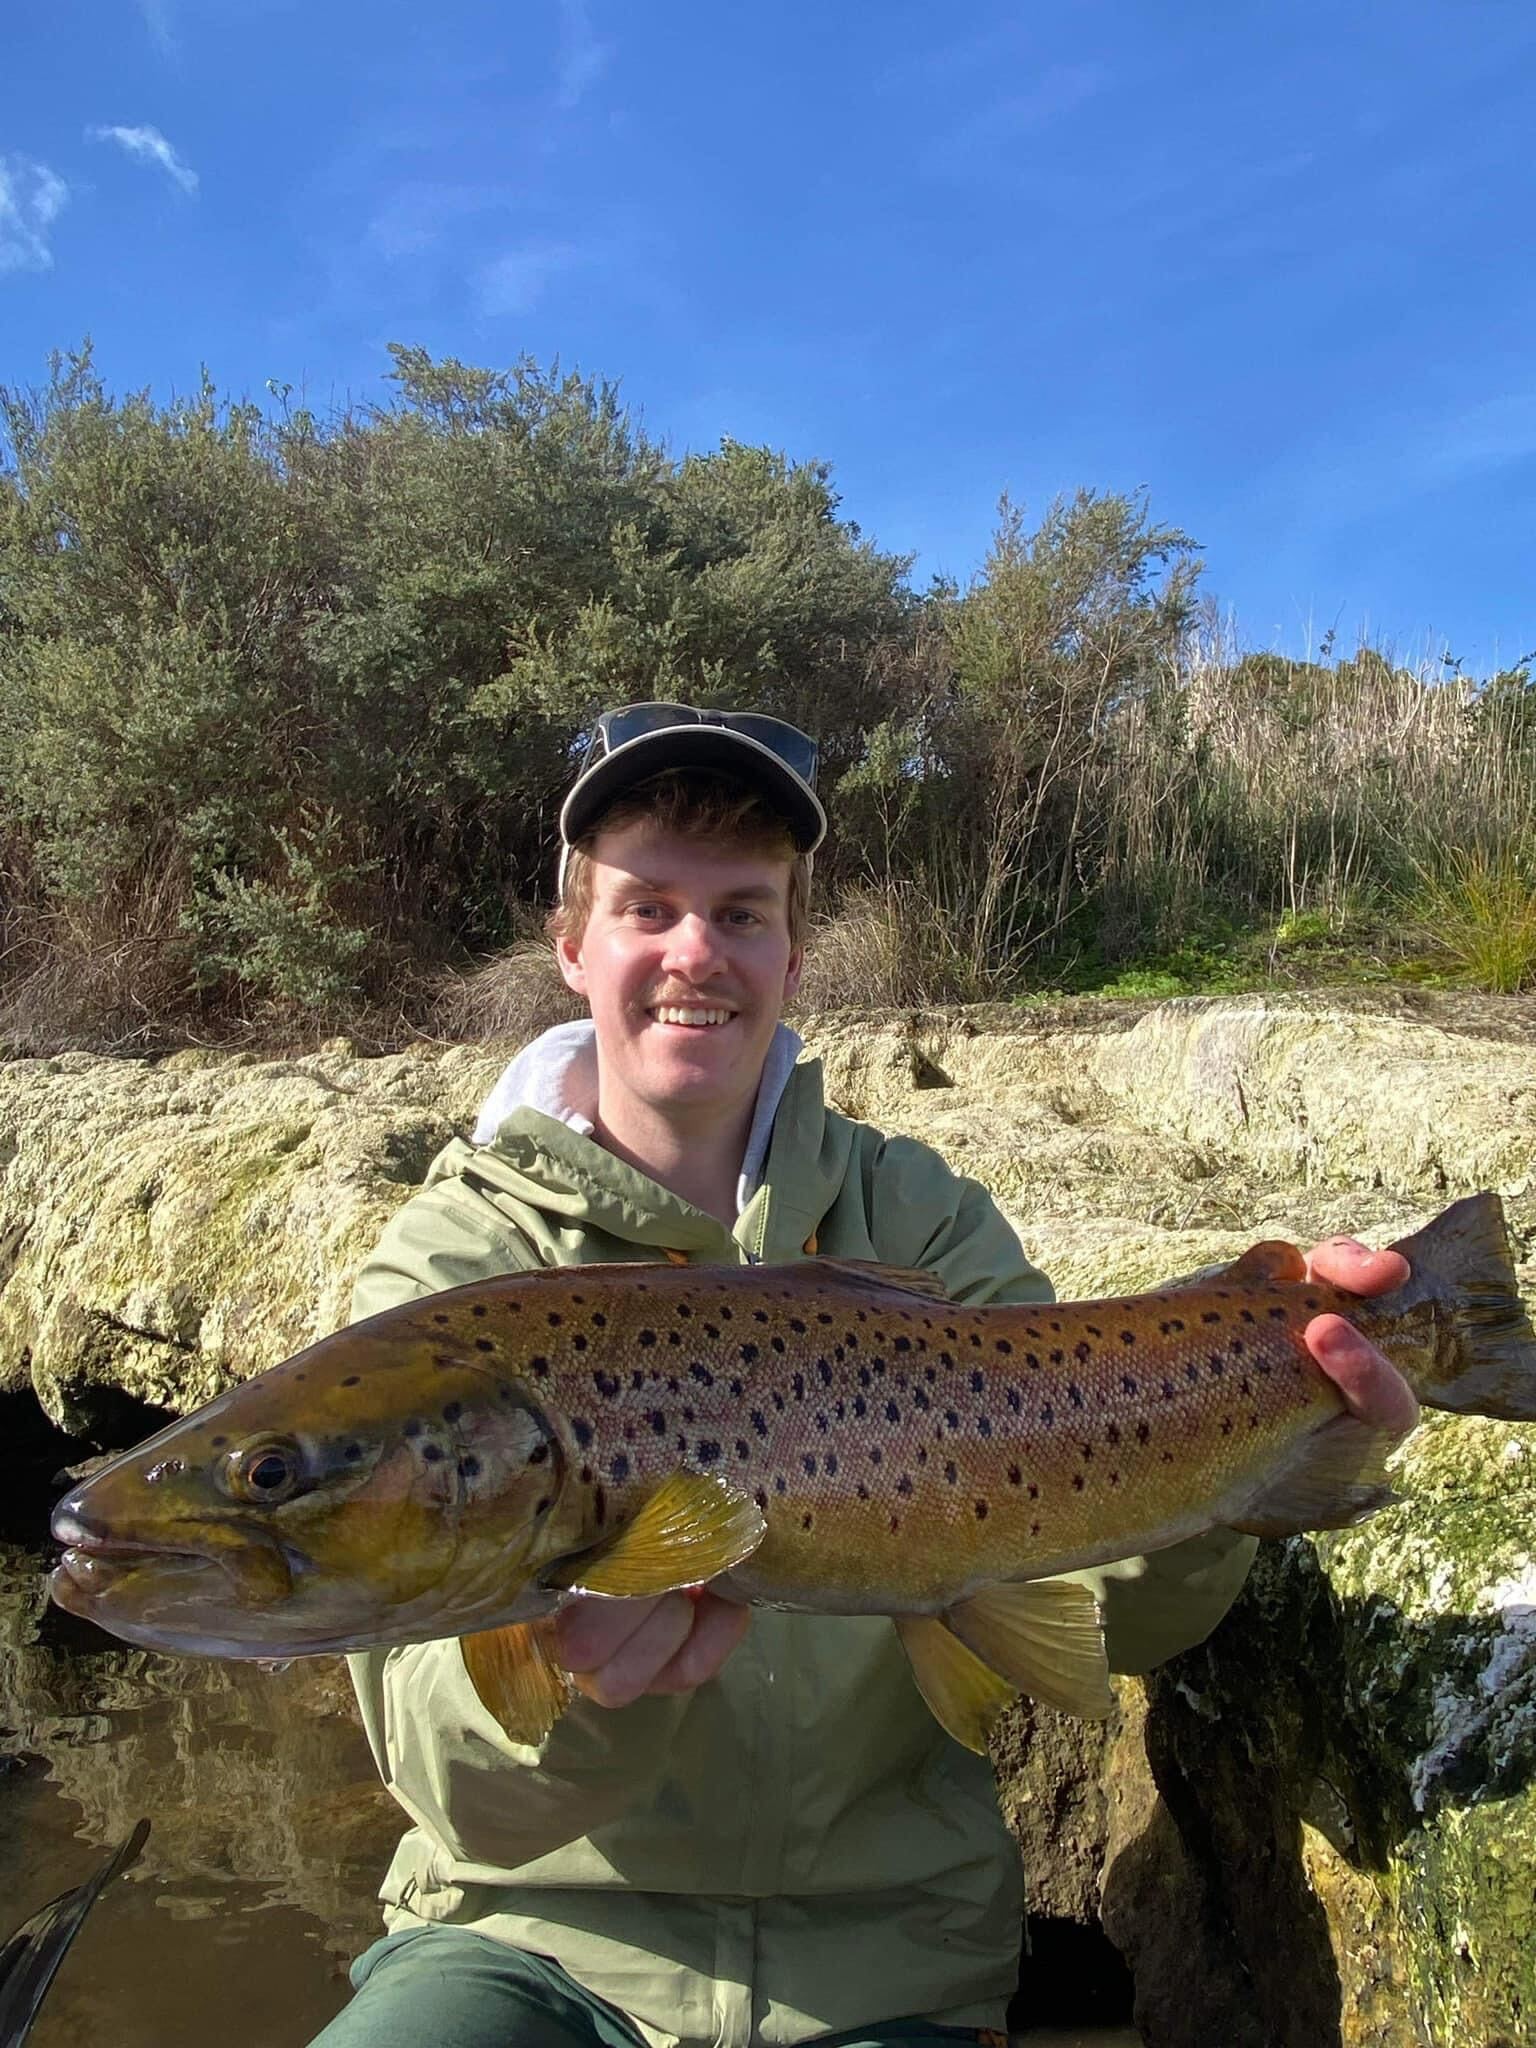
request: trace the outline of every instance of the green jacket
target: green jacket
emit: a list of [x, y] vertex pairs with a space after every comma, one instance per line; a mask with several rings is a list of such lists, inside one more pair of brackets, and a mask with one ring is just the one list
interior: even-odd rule
[[[1017, 1852], [1000, 1819], [989, 1765], [952, 1742], [928, 1713], [888, 1620], [759, 1612], [718, 1679], [685, 1697], [647, 1698], [616, 1712], [578, 1701], [538, 1750], [510, 1742], [477, 1699], [452, 1639], [351, 1658], [368, 1736], [384, 1778], [411, 1819], [382, 1887], [390, 1928], [445, 1920], [556, 1958], [575, 1978], [628, 2014], [657, 2047], [793, 2043], [885, 2018], [921, 2015], [952, 2026], [998, 2027], [1017, 1982], [1022, 1902]], [[817, 1251], [934, 1271], [957, 1300], [1046, 1301], [1051, 1291], [982, 1187], [953, 1174], [930, 1148], [846, 1119], [824, 1107], [819, 1062], [803, 1061], [793, 1072], [775, 1119], [764, 1182], [730, 1232], [550, 1115], [517, 1109], [489, 1145], [450, 1144], [386, 1230], [354, 1293], [355, 1318], [436, 1290], [512, 1270], [684, 1253], [696, 1263], [783, 1262]], [[1236, 1595], [1254, 1546], [1223, 1532], [1088, 1577], [1102, 1597], [1115, 1668], [1139, 1671], [1206, 1635]]]

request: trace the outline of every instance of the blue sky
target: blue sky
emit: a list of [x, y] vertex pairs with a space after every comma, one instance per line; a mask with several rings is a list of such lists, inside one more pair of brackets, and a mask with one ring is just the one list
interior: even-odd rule
[[1049, 6], [798, 0], [741, 9], [717, 0], [436, 0], [10, 0], [0, 61], [0, 382], [39, 382], [49, 351], [91, 334], [108, 383], [170, 394], [208, 366], [222, 390], [260, 396], [273, 378], [321, 406], [380, 395], [390, 339], [493, 365], [527, 352], [616, 378], [651, 430], [680, 452], [728, 435], [831, 461], [847, 513], [883, 544], [964, 581], [980, 566], [1002, 489], [1034, 511], [1075, 486], [1149, 490], [1153, 511], [1205, 544], [1208, 590], [1234, 612], [1244, 643], [1302, 652], [1332, 627], [1346, 646], [1364, 629], [1412, 657], [1446, 645], [1476, 670], [1536, 648], [1536, 6], [1523, 0], [1065, 0]]

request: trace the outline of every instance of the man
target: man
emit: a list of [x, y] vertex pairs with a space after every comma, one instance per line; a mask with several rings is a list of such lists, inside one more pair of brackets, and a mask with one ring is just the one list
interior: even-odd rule
[[[383, 1886], [390, 1933], [356, 1965], [354, 2001], [321, 2038], [324, 2048], [510, 2048], [510, 2044], [724, 2044], [978, 2040], [999, 2028], [1016, 1982], [1021, 1904], [1016, 1853], [999, 1818], [989, 1766], [946, 1736], [919, 1696], [888, 1620], [752, 1613], [707, 1593], [572, 1604], [560, 1619], [561, 1654], [584, 1695], [537, 1750], [510, 1742], [477, 1699], [455, 1642], [423, 1644], [352, 1660], [367, 1729], [383, 1775], [412, 1819]], [[779, 1012], [800, 978], [812, 856], [825, 830], [812, 741], [773, 720], [645, 704], [606, 714], [563, 810], [561, 899], [554, 923], [560, 972], [589, 1003], [591, 1022], [552, 1031], [517, 1057], [486, 1104], [472, 1143], [452, 1143], [389, 1227], [356, 1287], [358, 1316], [440, 1288], [532, 1266], [605, 1260], [782, 1261], [819, 1252], [932, 1270], [959, 1301], [1040, 1301], [1050, 1294], [983, 1188], [952, 1174], [928, 1148], [835, 1115]], [[1206, 1635], [1238, 1592], [1253, 1543], [1219, 1530], [1146, 1559], [1085, 1574], [1102, 1603], [1112, 1666], [1140, 1671]], [[1336, 1316], [1315, 1321], [1307, 1341], [1353, 1407], [1392, 1428], [1410, 1426], [1414, 1399], [1383, 1358]], [[1317, 1270], [1362, 1294], [1398, 1283], [1401, 1257], [1337, 1243], [1314, 1254]]]

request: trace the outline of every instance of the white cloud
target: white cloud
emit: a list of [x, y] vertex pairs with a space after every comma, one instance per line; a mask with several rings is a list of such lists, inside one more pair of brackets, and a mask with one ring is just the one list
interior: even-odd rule
[[169, 0], [137, 0], [138, 10], [153, 42], [165, 57], [174, 57], [179, 54], [179, 48], [172, 24]]
[[180, 157], [169, 141], [154, 127], [98, 126], [87, 130], [88, 140], [113, 142], [142, 161], [159, 165], [187, 195], [195, 195], [199, 182], [198, 176]]
[[479, 299], [482, 312], [490, 316], [523, 314], [532, 310], [556, 277], [593, 259], [591, 252], [566, 243], [531, 243], [507, 252], [482, 269], [479, 278]]
[[65, 181], [44, 164], [20, 155], [0, 156], [0, 273], [16, 270], [46, 270], [52, 266], [52, 257], [47, 234], [69, 197], [69, 189]]
[[564, 112], [574, 108], [607, 67], [613, 56], [615, 46], [598, 38], [591, 25], [585, 0], [560, 0], [560, 49], [558, 62], [556, 104]]

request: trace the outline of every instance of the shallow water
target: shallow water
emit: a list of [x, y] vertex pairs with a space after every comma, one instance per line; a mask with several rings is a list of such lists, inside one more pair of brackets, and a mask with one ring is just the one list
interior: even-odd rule
[[379, 1932], [376, 1888], [401, 1820], [379, 1783], [349, 1704], [344, 1668], [332, 1660], [298, 1663], [281, 1672], [140, 1653], [46, 1606], [38, 1557], [0, 1543], [0, 1935], [92, 1872], [145, 1814], [153, 1825], [141, 1862], [102, 1896], [68, 1954], [30, 2038], [30, 2048], [75, 2048], [82, 2039], [124, 2048], [191, 2048], [234, 2028], [243, 2048], [300, 2048], [346, 2000], [345, 1962]]
[[[29, 2048], [78, 2048], [82, 2040], [123, 2048], [199, 2048], [223, 2034], [246, 2048], [302, 2048], [347, 1999], [346, 1963], [380, 1931], [375, 1891], [402, 1820], [377, 1779], [339, 1660], [301, 1660], [281, 1671], [138, 1652], [46, 1604], [40, 1556], [0, 1540], [0, 1939], [52, 1897], [86, 1879], [146, 1814], [153, 1826], [140, 1863], [103, 1893], [69, 1952], [29, 2039]], [[1122, 2029], [1050, 2029], [1018, 2035], [1018, 2048], [1138, 2048], [1137, 2036]]]

